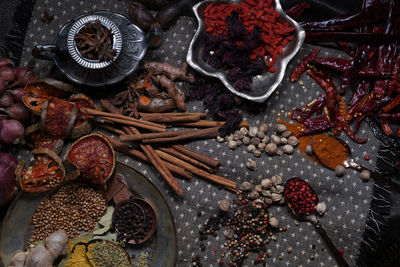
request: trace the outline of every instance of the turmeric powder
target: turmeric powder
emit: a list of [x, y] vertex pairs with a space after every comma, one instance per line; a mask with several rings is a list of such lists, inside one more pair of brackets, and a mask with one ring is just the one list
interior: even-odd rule
[[86, 248], [85, 244], [79, 244], [75, 246], [73, 253], [71, 253], [73, 245], [71, 241], [69, 245], [69, 250], [70, 254], [69, 254], [67, 263], [66, 263], [65, 267], [72, 267], [76, 266], [85, 267], [92, 267], [88, 260], [87, 256], [86, 255]]

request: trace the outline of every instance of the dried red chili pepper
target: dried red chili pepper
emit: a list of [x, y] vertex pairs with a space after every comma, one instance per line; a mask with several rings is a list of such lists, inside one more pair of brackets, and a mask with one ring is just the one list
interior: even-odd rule
[[316, 47], [305, 57], [303, 59], [296, 67], [290, 76], [290, 81], [292, 82], [296, 82], [300, 77], [307, 69], [307, 65], [316, 57], [320, 50], [320, 47]]
[[396, 86], [399, 87], [399, 80], [400, 62], [400, 54], [398, 54], [392, 70], [392, 77], [389, 81], [389, 83], [387, 93], [388, 96], [392, 96], [393, 93]]
[[316, 112], [320, 112], [321, 113], [323, 106], [325, 106], [327, 101], [327, 97], [326, 94], [322, 94], [318, 96], [318, 97], [307, 104], [302, 108], [295, 108], [292, 113], [292, 119], [293, 119], [301, 123], [306, 119]]
[[307, 128], [299, 134], [299, 136], [303, 136], [317, 133], [325, 131], [333, 127], [334, 127], [334, 121], [331, 121], [327, 116], [323, 115], [314, 118], [310, 118], [306, 119], [303, 123]]
[[352, 46], [348, 43], [350, 42], [338, 42], [337, 45], [348, 55], [352, 57], [356, 56], [355, 55], [355, 51], [354, 51]]
[[381, 126], [382, 130], [386, 133], [385, 134], [389, 136], [392, 135], [393, 132], [390, 126], [389, 121], [387, 118], [382, 118], [381, 121]]
[[306, 9], [309, 9], [311, 6], [309, 2], [305, 1], [297, 4], [291, 8], [290, 8], [286, 10], [285, 9], [285, 13], [293, 19], [295, 20], [299, 19]]
[[388, 112], [392, 110], [393, 108], [397, 107], [400, 103], [400, 95], [397, 95], [391, 102], [382, 109], [384, 113], [385, 112]]
[[357, 87], [356, 91], [353, 95], [348, 105], [348, 108], [351, 109], [367, 94], [370, 89], [370, 81], [367, 81], [364, 80], [360, 81]]

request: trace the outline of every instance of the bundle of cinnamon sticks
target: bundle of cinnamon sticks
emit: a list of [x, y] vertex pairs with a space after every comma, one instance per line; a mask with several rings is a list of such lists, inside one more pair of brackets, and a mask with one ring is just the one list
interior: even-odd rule
[[[139, 113], [141, 119], [135, 119], [121, 114], [119, 109], [115, 107], [107, 100], [100, 101], [104, 111], [96, 109], [82, 108], [81, 111], [90, 115], [99, 127], [119, 135], [120, 140], [109, 138], [115, 149], [125, 154], [140, 160], [151, 163], [163, 177], [170, 186], [179, 196], [183, 195], [183, 191], [179, 184], [172, 173], [186, 179], [191, 179], [193, 174], [212, 182], [229, 190], [236, 192], [236, 183], [232, 181], [215, 174], [217, 168], [222, 162], [185, 147], [182, 143], [187, 141], [214, 138], [218, 136], [218, 130], [225, 122], [213, 121], [205, 120], [206, 114], [202, 113]], [[187, 127], [195, 127], [201, 129], [196, 129], [167, 131], [167, 128], [172, 126]], [[135, 149], [121, 141], [131, 142], [133, 141], [138, 142], [141, 150]], [[248, 122], [242, 122], [239, 127], [249, 127]], [[140, 132], [137, 128], [148, 132], [144, 133]]]

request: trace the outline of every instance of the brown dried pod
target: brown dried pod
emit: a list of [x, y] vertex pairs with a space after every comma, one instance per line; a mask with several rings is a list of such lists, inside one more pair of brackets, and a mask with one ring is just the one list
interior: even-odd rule
[[168, 0], [136, 0], [136, 1], [141, 3], [147, 7], [148, 8], [152, 10], [159, 10], [164, 7], [168, 4]]
[[137, 25], [138, 27], [147, 32], [150, 28], [150, 27], [155, 20], [153, 15], [151, 13], [143, 4], [136, 2], [132, 2], [129, 7], [129, 12], [131, 20], [132, 18], [133, 23]]
[[161, 26], [156, 20], [150, 27], [149, 31], [151, 35], [150, 36], [148, 43], [148, 47], [152, 49], [155, 49], [161, 46], [163, 39], [163, 32], [161, 28]]
[[90, 133], [92, 129], [92, 125], [90, 121], [90, 116], [87, 114], [80, 111], [81, 108], [95, 108], [94, 101], [87, 96], [81, 93], [78, 94], [75, 94], [70, 96], [68, 100], [74, 104], [77, 107], [78, 111], [77, 117], [74, 124], [70, 137], [73, 139], [79, 138], [81, 136]]
[[37, 149], [41, 147], [48, 148], [52, 150], [56, 153], [59, 154], [61, 151], [64, 143], [63, 140], [56, 138], [49, 137], [45, 135], [41, 132], [41, 127], [40, 123], [36, 123], [26, 128], [25, 133], [25, 141], [28, 146], [34, 149]]
[[165, 7], [161, 10], [160, 10], [156, 16], [156, 19], [161, 26], [163, 30], [166, 30], [176, 22], [180, 16], [181, 12], [181, 5], [172, 4]]

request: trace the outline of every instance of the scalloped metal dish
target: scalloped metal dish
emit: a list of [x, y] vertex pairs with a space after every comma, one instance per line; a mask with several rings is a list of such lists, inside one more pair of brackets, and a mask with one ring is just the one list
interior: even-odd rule
[[[67, 43], [68, 50], [73, 59], [79, 64], [84, 67], [91, 69], [100, 69], [109, 66], [119, 55], [121, 51], [122, 45], [122, 38], [121, 33], [118, 27], [110, 20], [102, 16], [96, 15], [88, 15], [80, 19], [73, 24], [68, 34]], [[75, 38], [76, 34], [88, 23], [95, 22], [93, 21], [100, 20], [102, 25], [110, 29], [113, 34], [113, 47], [117, 52], [113, 59], [109, 61], [105, 61], [93, 60], [83, 57], [80, 53], [76, 45]]]
[[[208, 0], [196, 4], [193, 8], [195, 14], [198, 21], [198, 28], [189, 46], [187, 57], [187, 61], [191, 67], [205, 75], [220, 79], [225, 86], [233, 93], [236, 95], [251, 101], [262, 103], [270, 96], [279, 85], [283, 79], [287, 65], [292, 58], [296, 55], [304, 41], [305, 37], [305, 32], [301, 26], [295, 21], [285, 14], [280, 4], [279, 0], [275, 0], [276, 10], [281, 16], [297, 28], [292, 39], [284, 48], [281, 55], [279, 55], [275, 64], [277, 71], [274, 73], [266, 72], [262, 75], [258, 75], [254, 77], [250, 91], [246, 92], [236, 90], [232, 84], [228, 81], [225, 71], [215, 69], [202, 60], [202, 53], [204, 46], [203, 40], [205, 32], [205, 25], [202, 19], [203, 10], [211, 2], [215, 3], [217, 2]], [[225, 4], [226, 2], [218, 1]]]

